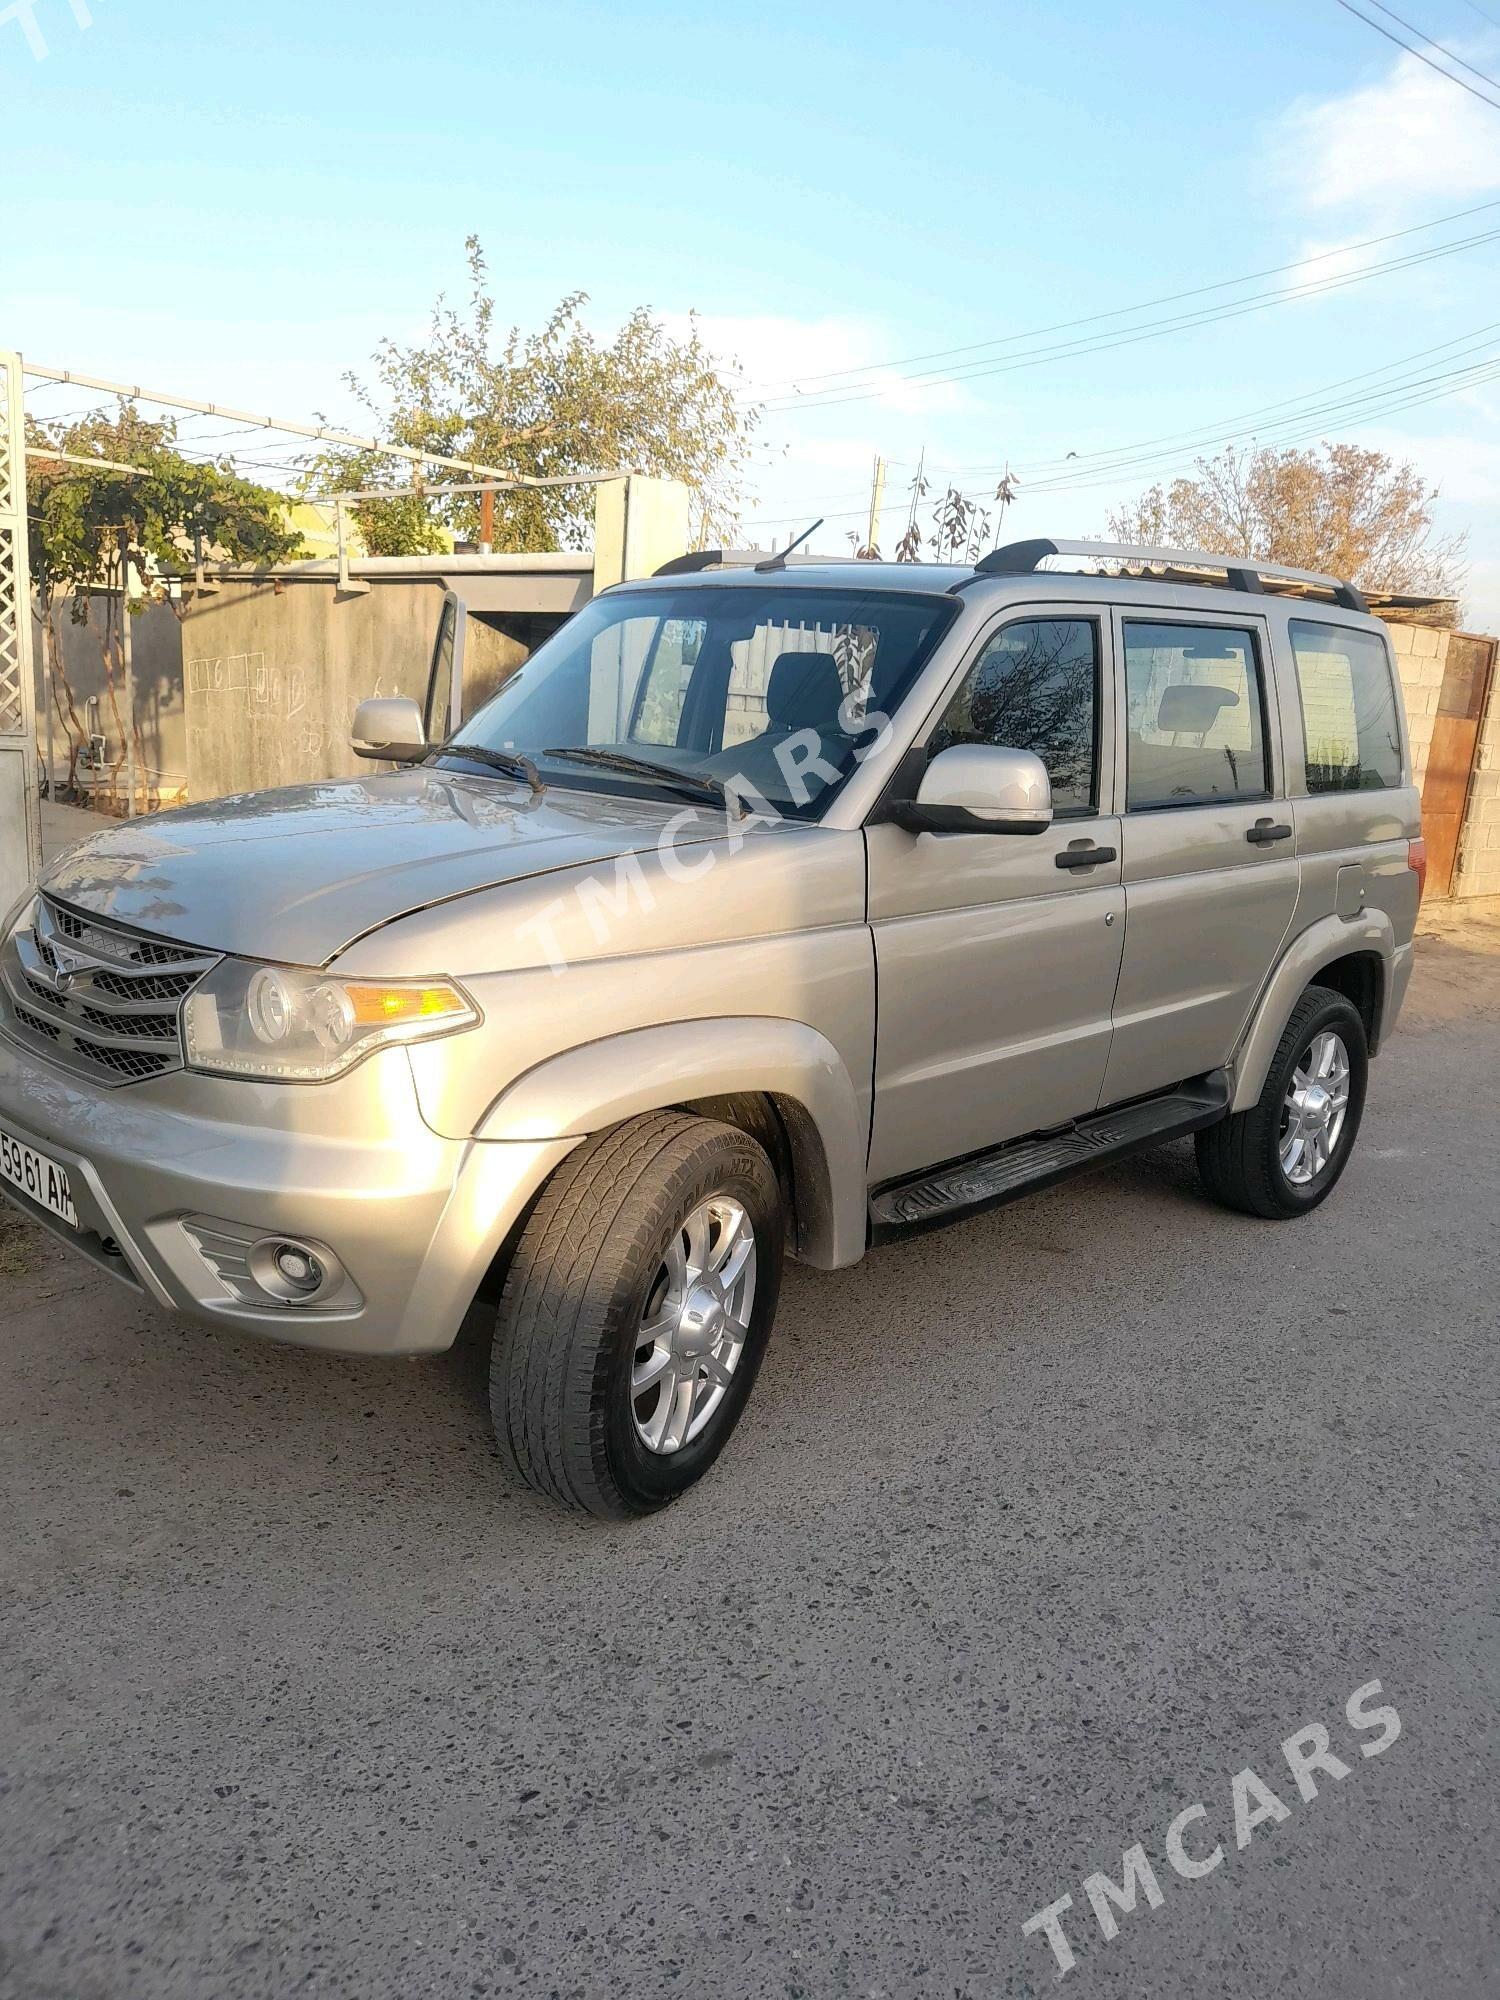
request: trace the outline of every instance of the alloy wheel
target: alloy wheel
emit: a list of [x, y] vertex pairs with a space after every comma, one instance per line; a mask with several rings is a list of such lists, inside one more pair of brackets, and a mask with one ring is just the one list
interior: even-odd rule
[[1307, 1187], [1325, 1172], [1339, 1144], [1348, 1109], [1351, 1084], [1351, 1066], [1347, 1048], [1339, 1033], [1329, 1029], [1316, 1033], [1293, 1072], [1284, 1098], [1278, 1145], [1282, 1173], [1292, 1186]]
[[635, 1345], [630, 1382], [631, 1411], [637, 1435], [649, 1451], [674, 1454], [701, 1434], [722, 1401], [742, 1354], [749, 1331], [756, 1284], [755, 1232], [745, 1207], [729, 1196], [717, 1193], [693, 1208], [669, 1242], [648, 1297]]

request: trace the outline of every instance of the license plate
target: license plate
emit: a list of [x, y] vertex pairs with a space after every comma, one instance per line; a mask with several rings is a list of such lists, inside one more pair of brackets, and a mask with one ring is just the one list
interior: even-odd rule
[[67, 1171], [60, 1165], [0, 1128], [0, 1175], [24, 1195], [75, 1229], [79, 1226], [72, 1198]]

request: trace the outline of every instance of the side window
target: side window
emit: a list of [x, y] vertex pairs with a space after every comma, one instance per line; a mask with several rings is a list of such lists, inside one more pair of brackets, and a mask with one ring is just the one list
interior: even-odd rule
[[693, 669], [697, 662], [704, 635], [704, 625], [702, 620], [671, 619], [664, 621], [649, 660], [644, 684], [639, 693], [636, 713], [629, 740], [665, 746], [677, 745], [681, 720]]
[[1127, 806], [1133, 809], [1261, 798], [1269, 795], [1260, 675], [1252, 634], [1223, 627], [1127, 620], [1124, 627], [1127, 712]]
[[1033, 751], [1048, 768], [1057, 814], [1091, 811], [1097, 797], [1095, 757], [1099, 670], [1099, 632], [1092, 619], [1032, 619], [1008, 625], [990, 640], [956, 692], [929, 739], [932, 753], [955, 744], [981, 743]]
[[1308, 791], [1313, 794], [1387, 788], [1401, 783], [1400, 733], [1393, 681], [1386, 646], [1379, 636], [1311, 621], [1292, 620], [1290, 627], [1304, 726]]

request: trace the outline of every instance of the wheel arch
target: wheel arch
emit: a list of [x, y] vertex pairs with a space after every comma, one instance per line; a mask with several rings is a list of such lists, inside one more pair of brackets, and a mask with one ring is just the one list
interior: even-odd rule
[[866, 1244], [866, 1169], [869, 1109], [832, 1042], [805, 1023], [766, 1017], [722, 1017], [629, 1031], [580, 1046], [544, 1061], [512, 1082], [490, 1106], [475, 1136], [482, 1140], [577, 1138], [654, 1110], [679, 1109], [731, 1123], [765, 1143], [789, 1192], [796, 1254], [814, 1267], [833, 1268], [857, 1261]]
[[1235, 1088], [1231, 1110], [1246, 1111], [1258, 1101], [1280, 1038], [1302, 993], [1313, 983], [1325, 984], [1349, 998], [1364, 1022], [1370, 1055], [1377, 1054], [1387, 1014], [1395, 950], [1394, 930], [1385, 912], [1371, 909], [1354, 922], [1338, 917], [1324, 918], [1294, 939], [1275, 968], [1250, 1019], [1234, 1061]]

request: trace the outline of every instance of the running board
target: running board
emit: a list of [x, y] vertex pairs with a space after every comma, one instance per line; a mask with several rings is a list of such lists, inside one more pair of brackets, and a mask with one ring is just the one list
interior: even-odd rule
[[1222, 1069], [1196, 1079], [1167, 1094], [1112, 1108], [1056, 1132], [1017, 1141], [882, 1187], [869, 1198], [870, 1241], [876, 1244], [965, 1219], [1136, 1151], [1212, 1125], [1228, 1112], [1231, 1094], [1228, 1076]]

